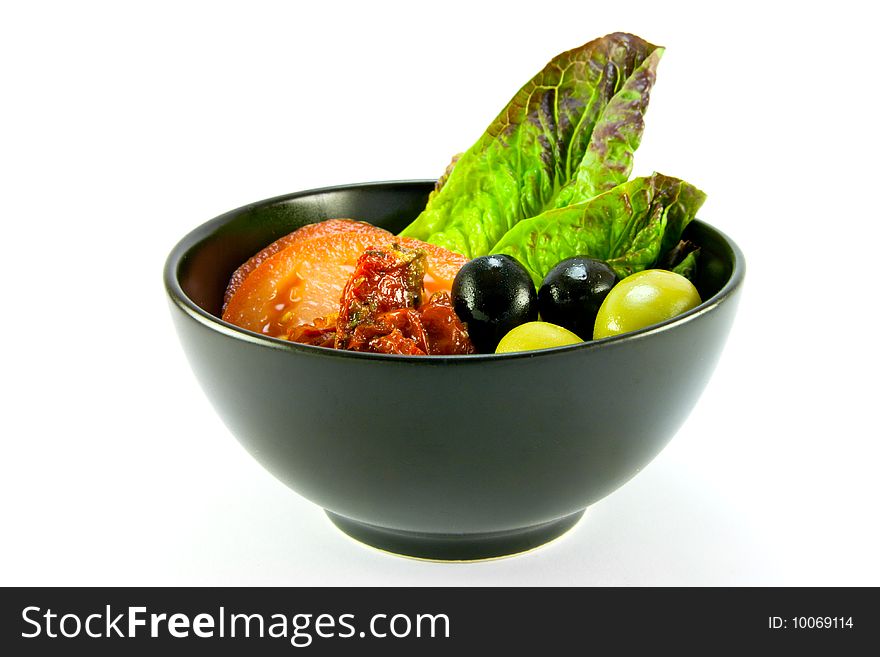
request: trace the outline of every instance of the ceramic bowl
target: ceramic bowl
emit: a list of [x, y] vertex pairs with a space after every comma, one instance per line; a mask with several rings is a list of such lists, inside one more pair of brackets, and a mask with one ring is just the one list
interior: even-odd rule
[[744, 256], [730, 238], [698, 219], [687, 228], [687, 237], [701, 246], [700, 274], [695, 282], [705, 302], [671, 321], [625, 335], [544, 351], [497, 355], [419, 357], [353, 353], [283, 342], [230, 325], [219, 318], [224, 290], [232, 272], [258, 250], [301, 225], [335, 217], [360, 218], [397, 233], [420, 212], [434, 183], [430, 180], [347, 185], [295, 193], [247, 205], [207, 222], [183, 238], [168, 256], [164, 277], [175, 325], [185, 352], [204, 391], [229, 429], [260, 464], [295, 491], [320, 506], [342, 531], [369, 545], [408, 556], [448, 560], [474, 560], [517, 553], [539, 546], [572, 528], [587, 507], [630, 480], [660, 452], [686, 419], [712, 373], [733, 321], [744, 274]]

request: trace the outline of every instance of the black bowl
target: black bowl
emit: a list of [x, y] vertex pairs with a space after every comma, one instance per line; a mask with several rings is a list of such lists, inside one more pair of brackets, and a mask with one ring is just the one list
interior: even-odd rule
[[244, 330], [219, 320], [224, 289], [233, 270], [262, 247], [302, 225], [333, 217], [360, 218], [397, 233], [420, 212], [434, 183], [429, 180], [348, 185], [281, 196], [233, 210], [195, 229], [174, 248], [165, 265], [165, 282], [177, 331], [196, 376], [228, 428], [266, 469], [298, 493], [324, 508], [334, 523], [352, 537], [379, 548], [411, 556], [449, 560], [471, 560], [521, 552], [553, 539], [575, 524], [586, 507], [619, 487], [651, 462], [683, 423], [714, 369], [733, 320], [744, 272], [743, 254], [730, 239], [700, 220], [688, 226], [687, 237], [701, 246], [701, 272], [696, 284], [705, 302], [669, 322], [621, 336], [543, 351], [500, 355], [418, 357], [353, 353], [290, 343]]

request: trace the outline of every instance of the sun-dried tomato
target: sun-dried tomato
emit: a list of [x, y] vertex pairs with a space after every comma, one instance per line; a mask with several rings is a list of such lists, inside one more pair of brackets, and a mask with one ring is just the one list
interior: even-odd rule
[[340, 303], [340, 310], [337, 324], [336, 349], [368, 350], [363, 348], [364, 339], [355, 337], [356, 328], [363, 327], [361, 332], [372, 333], [371, 325], [380, 324], [375, 328], [380, 332], [386, 332], [378, 321], [380, 315], [393, 310], [419, 307], [423, 296], [423, 284], [425, 265], [425, 252], [406, 249], [394, 244], [389, 249], [368, 249], [358, 260], [356, 266], [343, 291]]
[[294, 342], [316, 346], [335, 348], [337, 319], [336, 314], [326, 318], [320, 318], [311, 324], [304, 324], [293, 327], [288, 331], [288, 339]]
[[388, 249], [368, 249], [358, 260], [356, 266], [343, 291], [338, 316], [318, 320], [312, 324], [292, 328], [287, 336], [291, 341], [363, 352], [415, 355], [446, 355], [475, 353], [465, 327], [454, 312], [448, 293], [438, 293], [424, 303], [425, 251], [404, 248], [393, 243]]
[[440, 292], [433, 295], [429, 302], [420, 309], [421, 321], [428, 335], [429, 353], [440, 355], [456, 355], [476, 353], [465, 326], [454, 311], [450, 295], [445, 292]]

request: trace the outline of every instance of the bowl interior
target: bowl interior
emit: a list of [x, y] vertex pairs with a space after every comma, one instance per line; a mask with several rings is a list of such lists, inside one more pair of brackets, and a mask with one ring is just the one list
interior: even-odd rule
[[[266, 200], [231, 211], [198, 228], [180, 243], [172, 258], [177, 258], [177, 279], [182, 290], [198, 307], [216, 317], [220, 315], [223, 295], [231, 274], [246, 260], [273, 241], [306, 224], [333, 218], [350, 218], [369, 222], [395, 233], [401, 230], [421, 212], [434, 185], [433, 181], [405, 181], [360, 184], [293, 193]], [[736, 258], [730, 244], [718, 231], [699, 221], [695, 221], [686, 229], [684, 237], [701, 246], [700, 264], [695, 284], [705, 302], [718, 293], [731, 277]]]

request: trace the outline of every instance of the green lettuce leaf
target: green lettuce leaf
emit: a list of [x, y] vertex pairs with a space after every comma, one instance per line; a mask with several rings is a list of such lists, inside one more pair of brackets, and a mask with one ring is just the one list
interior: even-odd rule
[[682, 231], [693, 219], [706, 198], [704, 193], [685, 181], [655, 173], [649, 177], [643, 177], [624, 183], [585, 202], [551, 210], [520, 222], [507, 232], [492, 249], [491, 253], [511, 255], [525, 266], [536, 285], [540, 285], [547, 272], [561, 260], [576, 256], [584, 256], [603, 260], [622, 278], [638, 271], [653, 267], [662, 255], [680, 241]]
[[677, 265], [673, 266], [670, 270], [683, 276], [691, 281], [695, 280], [697, 265], [698, 265], [699, 247], [686, 255]]
[[677, 243], [674, 247], [663, 254], [655, 266], [658, 268], [667, 269], [684, 276], [690, 280], [694, 280], [699, 257], [700, 247], [688, 240], [683, 239]]
[[578, 187], [568, 192], [573, 197], [609, 188], [628, 177], [632, 154], [639, 141], [643, 125], [642, 117], [662, 50], [632, 34], [614, 33], [557, 56], [514, 96], [477, 142], [462, 155], [446, 179], [431, 196], [425, 210], [400, 234], [435, 243], [473, 258], [484, 254], [517, 222], [556, 207], [559, 190], [577, 175]]

